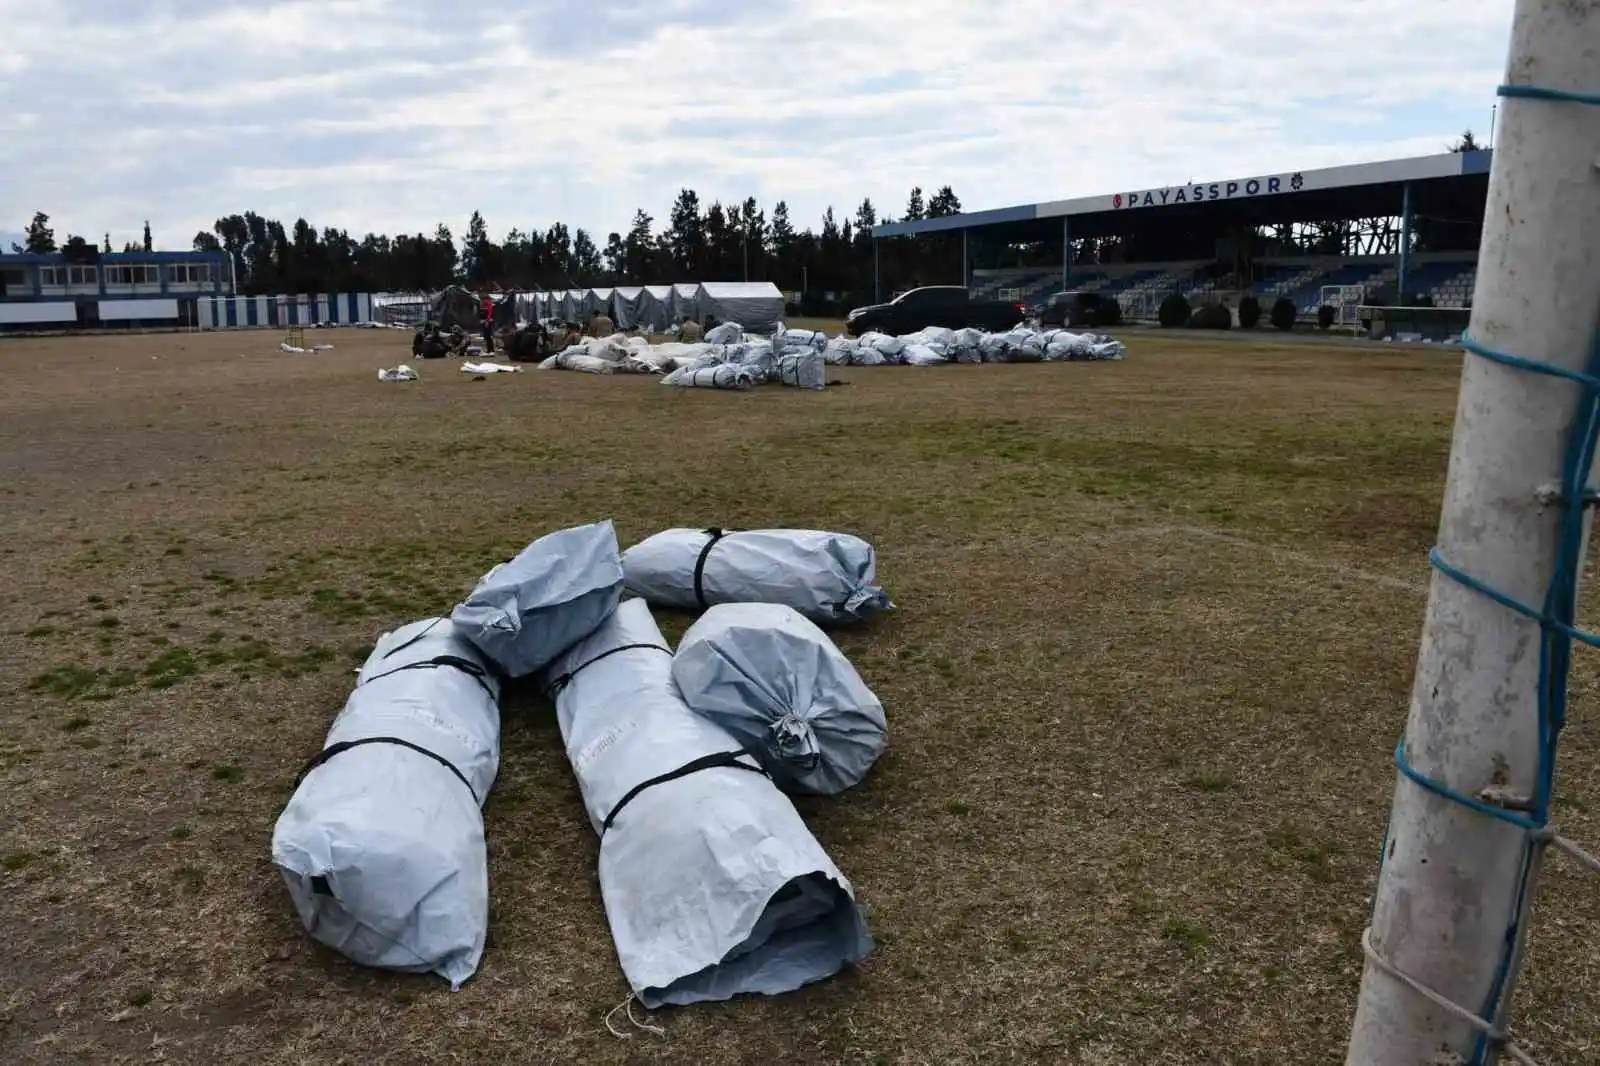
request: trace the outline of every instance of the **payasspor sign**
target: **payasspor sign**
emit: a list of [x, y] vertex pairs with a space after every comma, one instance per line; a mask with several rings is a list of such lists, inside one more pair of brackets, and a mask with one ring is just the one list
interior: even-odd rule
[[1147, 190], [1125, 194], [1120, 193], [1113, 195], [1113, 208], [1118, 209], [1213, 201], [1302, 190], [1306, 180], [1301, 172], [1291, 174], [1205, 184], [1196, 184]]

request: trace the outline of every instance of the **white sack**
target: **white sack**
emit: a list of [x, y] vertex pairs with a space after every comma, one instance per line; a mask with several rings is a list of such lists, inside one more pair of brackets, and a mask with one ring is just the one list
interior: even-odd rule
[[688, 710], [673, 688], [670, 653], [644, 601], [629, 600], [597, 631], [551, 665], [548, 677], [566, 750], [592, 825], [600, 836], [598, 881], [619, 960], [631, 988], [646, 1008], [721, 1000], [748, 993], [780, 994], [827, 977], [867, 956], [873, 945], [849, 883], [818, 845], [791, 804], [726, 731]]
[[826, 385], [826, 376], [825, 365], [822, 354], [814, 350], [810, 350], [802, 354], [785, 354], [779, 358], [775, 372], [775, 380], [784, 385], [808, 389], [824, 389]]
[[554, 532], [533, 542], [514, 558], [491, 569], [450, 616], [457, 629], [507, 676], [517, 678], [532, 674], [594, 630], [614, 610], [620, 598], [623, 577], [613, 524], [607, 521]]
[[860, 620], [893, 607], [887, 595], [875, 585], [875, 553], [868, 542], [848, 534], [803, 530], [739, 531], [672, 529], [654, 535], [628, 549], [622, 556], [627, 591], [658, 605], [699, 610], [716, 603], [747, 602], [784, 604], [821, 624], [841, 624]]
[[757, 383], [755, 371], [751, 368], [740, 365], [719, 365], [704, 367], [692, 366], [676, 370], [662, 378], [661, 384], [687, 388], [705, 388], [729, 390], [746, 390]]
[[743, 603], [712, 606], [684, 635], [672, 664], [673, 678], [684, 701], [695, 712], [729, 731], [762, 765], [781, 789], [803, 793], [836, 794], [859, 784], [887, 745], [884, 708], [851, 664], [822, 630], [789, 607], [770, 604]]
[[356, 686], [326, 737], [323, 751], [303, 775], [274, 829], [271, 850], [303, 925], [314, 938], [362, 964], [411, 972], [435, 972], [457, 987], [475, 972], [484, 950], [488, 916], [487, 864], [481, 808], [496, 777], [499, 754], [498, 683], [472, 645], [445, 618], [420, 621], [383, 635], [359, 672]]
[[705, 341], [712, 344], [733, 344], [741, 342], [744, 336], [743, 328], [736, 322], [724, 322], [705, 332]]
[[920, 343], [908, 345], [900, 355], [906, 365], [926, 366], [943, 364], [950, 361], [928, 346]]

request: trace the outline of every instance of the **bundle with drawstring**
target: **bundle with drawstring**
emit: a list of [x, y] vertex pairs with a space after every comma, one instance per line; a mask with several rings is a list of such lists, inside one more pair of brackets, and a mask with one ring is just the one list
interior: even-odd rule
[[383, 635], [358, 674], [356, 686], [328, 733], [322, 750], [303, 770], [273, 832], [271, 852], [303, 925], [314, 938], [365, 965], [404, 971], [437, 973], [457, 987], [475, 972], [484, 949], [488, 916], [487, 862], [481, 808], [496, 777], [499, 753], [498, 682], [481, 656], [449, 620], [431, 618]]
[[713, 606], [685, 634], [673, 659], [672, 674], [680, 695], [693, 711], [726, 729], [752, 754], [780, 787], [793, 792], [835, 794], [859, 784], [888, 743], [883, 706], [845, 656], [821, 629], [787, 606], [743, 603]]
[[886, 593], [876, 585], [875, 553], [868, 542], [848, 534], [807, 530], [768, 530], [742, 531], [671, 529], [650, 537], [622, 553], [626, 590], [656, 605], [701, 610], [718, 603], [750, 602], [784, 604], [820, 624], [842, 624], [858, 621], [894, 607]]
[[599, 884], [619, 960], [634, 994], [646, 1008], [721, 1000], [748, 993], [779, 994], [825, 978], [867, 956], [873, 945], [849, 884], [806, 827], [793, 805], [727, 731], [686, 707], [672, 683], [672, 656], [644, 601], [628, 600], [595, 632], [552, 663], [546, 674], [566, 751], [592, 825], [599, 836]]

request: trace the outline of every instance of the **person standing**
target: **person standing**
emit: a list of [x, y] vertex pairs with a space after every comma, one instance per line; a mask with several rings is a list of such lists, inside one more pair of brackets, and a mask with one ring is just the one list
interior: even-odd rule
[[481, 297], [479, 305], [480, 322], [486, 353], [490, 354], [494, 352], [493, 332], [494, 328], [493, 324], [495, 305], [493, 300], [487, 293]]
[[607, 337], [613, 335], [616, 331], [613, 320], [602, 311], [597, 310], [592, 313], [588, 333], [593, 337]]
[[685, 316], [680, 325], [679, 340], [683, 343], [699, 343], [703, 341], [703, 330], [699, 323], [693, 319]]

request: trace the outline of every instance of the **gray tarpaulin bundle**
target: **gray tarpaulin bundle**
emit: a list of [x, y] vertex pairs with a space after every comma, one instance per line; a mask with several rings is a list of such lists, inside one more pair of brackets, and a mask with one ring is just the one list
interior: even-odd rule
[[678, 696], [671, 677], [671, 655], [643, 600], [624, 602], [598, 630], [553, 663], [546, 675], [555, 702], [562, 736], [592, 824], [600, 835], [599, 882], [620, 963], [635, 994], [647, 1008], [726, 999], [745, 993], [779, 994], [818, 981], [867, 956], [873, 944], [848, 883], [812, 836], [791, 804], [725, 730], [692, 712]]
[[672, 676], [685, 703], [698, 714], [728, 730], [755, 756], [778, 785], [788, 791], [835, 794], [859, 784], [887, 744], [884, 708], [847, 659], [821, 629], [787, 606], [738, 602], [711, 607], [684, 635], [672, 664]]
[[496, 777], [499, 754], [498, 683], [476, 651], [448, 620], [432, 618], [383, 635], [359, 673], [356, 687], [326, 736], [324, 749], [305, 769], [273, 832], [272, 850], [302, 923], [313, 937], [362, 964], [413, 972], [435, 972], [457, 987], [475, 972], [484, 948], [488, 915], [488, 879], [481, 807]]
[[620, 599], [623, 576], [613, 524], [607, 521], [552, 533], [535, 541], [510, 561], [494, 568], [481, 579], [469, 597], [452, 611], [451, 620], [506, 675], [515, 678], [535, 673], [577, 641], [592, 632], [614, 609]]
[[651, 536], [622, 554], [627, 591], [658, 605], [699, 610], [717, 603], [751, 602], [784, 604], [822, 625], [854, 622], [894, 607], [883, 590], [875, 586], [875, 554], [869, 543], [848, 534], [803, 530], [740, 531], [673, 529]]
[[661, 379], [662, 385], [690, 388], [707, 388], [729, 390], [746, 390], [757, 384], [757, 371], [752, 367], [741, 365], [714, 365], [697, 368], [684, 368], [675, 370]]
[[780, 384], [807, 389], [824, 389], [826, 385], [826, 365], [821, 351], [810, 351], [785, 353], [778, 358], [775, 375]]

